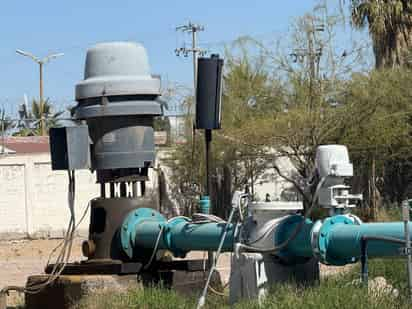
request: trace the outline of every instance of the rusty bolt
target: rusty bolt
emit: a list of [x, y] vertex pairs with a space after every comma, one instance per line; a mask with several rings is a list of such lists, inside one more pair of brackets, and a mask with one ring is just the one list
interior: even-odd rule
[[95, 253], [96, 246], [93, 240], [85, 240], [87, 241], [83, 241], [82, 246], [82, 252], [83, 256], [87, 257], [88, 258], [92, 258]]

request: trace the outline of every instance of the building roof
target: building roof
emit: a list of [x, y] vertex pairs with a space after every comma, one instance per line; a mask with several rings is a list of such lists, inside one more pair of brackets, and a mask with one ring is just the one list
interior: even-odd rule
[[49, 140], [49, 136], [31, 136], [29, 137], [5, 137], [3, 142], [3, 137], [0, 137], [0, 151], [3, 147], [9, 151], [8, 153], [22, 154], [37, 153], [50, 153]]
[[[49, 136], [40, 136], [18, 137], [9, 137], [11, 136], [4, 137], [4, 143], [2, 138], [0, 135], [0, 154], [4, 153], [9, 154], [19, 154], [42, 153], [50, 153]], [[167, 144], [167, 134], [164, 130], [159, 132], [155, 132], [154, 139], [155, 145], [159, 146]], [[4, 146], [4, 151], [2, 150]]]

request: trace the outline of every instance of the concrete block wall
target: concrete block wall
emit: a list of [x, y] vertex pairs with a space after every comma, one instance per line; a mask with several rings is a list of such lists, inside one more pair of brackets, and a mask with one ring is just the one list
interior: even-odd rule
[[[68, 184], [67, 171], [51, 171], [50, 154], [29, 154], [27, 155], [7, 155], [0, 158], [0, 239], [7, 239], [27, 237], [61, 237], [67, 227], [69, 216], [67, 193]], [[76, 171], [76, 192], [75, 209], [78, 221], [91, 199], [98, 196], [99, 188], [95, 181], [95, 176], [85, 169], [84, 171]], [[85, 219], [79, 226], [79, 234], [86, 234], [89, 222], [87, 215]]]
[[[68, 179], [66, 171], [51, 171], [50, 154], [43, 153], [41, 154], [11, 154], [0, 156], [0, 239], [12, 239], [30, 237], [36, 238], [43, 237], [62, 237], [69, 221], [69, 214], [67, 193], [68, 189]], [[76, 191], [75, 210], [77, 222], [81, 218], [90, 200], [100, 195], [99, 185], [95, 182], [96, 176], [87, 170], [76, 171]], [[256, 194], [262, 201], [266, 193], [270, 194], [272, 198], [277, 199], [282, 191], [291, 185], [275, 175], [272, 168], [258, 182], [255, 187]], [[147, 194], [153, 201], [155, 207], [159, 200], [158, 175], [156, 169], [150, 169], [149, 176], [150, 180], [147, 184]], [[163, 190], [167, 195], [162, 197], [162, 211], [170, 215], [178, 215], [179, 205], [166, 193], [170, 190], [167, 183]], [[167, 158], [170, 150], [164, 149], [157, 153], [157, 160], [156, 167], [161, 167], [168, 183], [173, 172], [161, 162]], [[89, 222], [89, 214], [87, 214], [78, 229], [78, 234], [87, 236]], [[283, 170], [287, 171], [292, 169], [290, 162], [283, 159], [279, 164]]]

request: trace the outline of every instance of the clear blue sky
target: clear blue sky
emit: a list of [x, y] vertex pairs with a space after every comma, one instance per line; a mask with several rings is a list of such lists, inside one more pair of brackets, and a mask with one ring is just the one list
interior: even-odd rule
[[200, 34], [200, 43], [230, 41], [242, 35], [257, 35], [273, 33], [286, 33], [293, 19], [311, 10], [317, 0], [292, 0], [288, 1], [262, 0], [256, 1], [230, 0], [188, 1], [154, 0], [148, 1], [126, 0], [112, 1], [82, 0], [58, 1], [46, 0], [28, 1], [2, 1], [0, 20], [0, 85], [1, 92], [0, 101], [8, 110], [21, 101], [25, 92], [30, 98], [38, 96], [38, 71], [34, 62], [15, 53], [16, 48], [29, 51], [40, 57], [50, 52], [64, 52], [65, 56], [57, 59], [48, 64], [45, 69], [45, 96], [60, 101], [70, 101], [74, 96], [74, 84], [82, 78], [86, 48], [98, 42], [116, 40], [130, 40], [142, 42], [147, 49], [153, 73], [161, 74], [163, 79], [190, 84], [192, 76], [192, 66], [189, 58], [177, 58], [173, 50], [184, 42], [185, 36], [175, 32], [175, 27], [190, 20], [203, 24], [206, 30]]

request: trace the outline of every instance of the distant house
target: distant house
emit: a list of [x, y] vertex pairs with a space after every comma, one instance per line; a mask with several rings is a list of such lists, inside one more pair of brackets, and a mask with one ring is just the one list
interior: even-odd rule
[[0, 138], [0, 156], [2, 153], [11, 154], [22, 154], [45, 153], [49, 153], [49, 136], [33, 136], [31, 137], [10, 137]]

